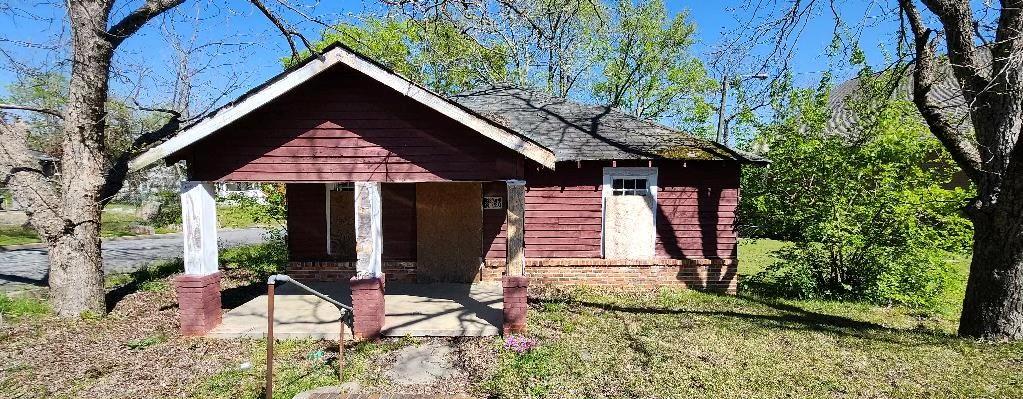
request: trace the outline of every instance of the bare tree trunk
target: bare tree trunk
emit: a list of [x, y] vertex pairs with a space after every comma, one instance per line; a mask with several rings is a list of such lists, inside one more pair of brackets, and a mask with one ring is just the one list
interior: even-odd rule
[[97, 224], [87, 223], [77, 227], [67, 234], [60, 235], [48, 243], [50, 268], [49, 278], [50, 294], [54, 311], [59, 315], [66, 317], [78, 316], [85, 312], [104, 313], [106, 309], [105, 305], [104, 278], [100, 248], [100, 232]]
[[1000, 341], [1023, 339], [1023, 223], [1023, 205], [1016, 201], [1010, 204], [1008, 198], [1002, 198], [996, 207], [971, 211], [974, 228], [974, 245], [969, 277], [958, 331], [959, 335]]
[[51, 297], [57, 314], [63, 317], [71, 317], [89, 311], [99, 314], [105, 314], [102, 261], [100, 251], [101, 199], [109, 164], [105, 151], [105, 104], [107, 99], [109, 74], [114, 47], [106, 30], [111, 2], [101, 1], [73, 1], [68, 4], [72, 38], [72, 65], [68, 103], [64, 117], [64, 123], [60, 185], [60, 204], [63, 228], [52, 232], [46, 237], [49, 248]]

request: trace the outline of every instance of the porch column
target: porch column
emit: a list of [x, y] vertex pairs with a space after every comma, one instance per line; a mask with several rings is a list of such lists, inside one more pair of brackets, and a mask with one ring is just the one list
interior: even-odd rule
[[382, 231], [381, 188], [379, 182], [355, 182], [354, 187], [355, 205], [356, 275], [350, 280], [355, 320], [355, 334], [357, 339], [373, 339], [378, 338], [384, 325], [385, 312], [384, 292], [385, 278], [382, 272], [382, 250], [383, 244]]
[[502, 279], [504, 301], [503, 302], [504, 319], [503, 330], [506, 335], [524, 333], [526, 329], [527, 293], [529, 279], [525, 275], [524, 240], [525, 182], [518, 180], [506, 181], [507, 191], [507, 203], [506, 214], [507, 230], [506, 253], [506, 267], [505, 274]]
[[185, 273], [176, 278], [175, 284], [179, 302], [180, 330], [183, 335], [203, 335], [221, 323], [221, 309], [220, 274], [218, 270], [217, 225], [215, 190], [213, 184], [206, 182], [182, 181], [181, 190], [183, 253]]

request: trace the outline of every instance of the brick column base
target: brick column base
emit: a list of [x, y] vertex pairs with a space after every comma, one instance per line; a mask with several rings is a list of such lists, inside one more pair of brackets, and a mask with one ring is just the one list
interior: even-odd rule
[[503, 325], [503, 332], [505, 335], [512, 334], [520, 334], [525, 333], [526, 329], [527, 297], [527, 293], [529, 278], [524, 276], [503, 276], [502, 280], [503, 290], [503, 312], [504, 316]]
[[385, 319], [385, 298], [384, 294], [385, 278], [381, 276], [372, 278], [351, 277], [350, 283], [354, 313], [354, 334], [356, 339], [375, 339], [380, 338]]
[[182, 335], [191, 336], [199, 336], [204, 335], [221, 323], [222, 318], [221, 311], [221, 292], [220, 288], [221, 272], [216, 272], [208, 275], [191, 275], [185, 274], [178, 276], [175, 280], [175, 285], [178, 298], [180, 321], [180, 331]]

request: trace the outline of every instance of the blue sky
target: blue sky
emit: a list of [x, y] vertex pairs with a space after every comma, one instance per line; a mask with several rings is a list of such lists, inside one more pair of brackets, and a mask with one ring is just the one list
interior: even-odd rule
[[[192, 26], [199, 26], [195, 31], [199, 42], [218, 40], [231, 44], [216, 48], [220, 52], [227, 52], [200, 79], [207, 83], [220, 82], [230, 76], [236, 87], [235, 95], [262, 82], [280, 71], [280, 58], [288, 54], [286, 43], [268, 22], [245, 0], [205, 0], [188, 2], [178, 10], [172, 26], [188, 32]], [[117, 59], [121, 72], [111, 83], [122, 93], [140, 92], [140, 97], [166, 97], [173, 77], [169, 73], [173, 55], [160, 25], [172, 23], [165, 20], [145, 28], [140, 36], [130, 38]], [[17, 60], [33, 66], [52, 65], [56, 62], [50, 52], [20, 45], [19, 43], [45, 43], [64, 32], [62, 1], [40, 0], [30, 5], [16, 5], [24, 8], [19, 15], [0, 15], [0, 47]], [[735, 10], [741, 1], [665, 1], [673, 14], [689, 9], [691, 21], [697, 24], [698, 43], [694, 48], [696, 55], [702, 58], [722, 40], [722, 34], [734, 31], [748, 14], [746, 10]], [[828, 15], [818, 15], [804, 30], [792, 63], [797, 84], [810, 85], [816, 83], [822, 71], [828, 69], [830, 60], [823, 54], [832, 37], [833, 19]], [[373, 1], [325, 1], [306, 12], [330, 19], [352, 19], [367, 12], [377, 12], [382, 8]], [[878, 64], [885, 61], [876, 46], [888, 40], [894, 27], [890, 17], [881, 19], [860, 35], [870, 63]], [[870, 1], [841, 1], [841, 12], [850, 19], [863, 20], [862, 16], [883, 17], [878, 9], [869, 8]], [[8, 59], [0, 59], [0, 85], [6, 86], [15, 79], [16, 71], [6, 67]], [[299, 26], [310, 37], [316, 37], [321, 28], [310, 22]], [[120, 1], [121, 9], [115, 8], [115, 15], [122, 15], [141, 1]], [[202, 24], [183, 22], [195, 15], [204, 15]], [[849, 76], [850, 71], [838, 71], [838, 79]], [[201, 88], [199, 95], [213, 96], [212, 90], [204, 95]], [[769, 0], [764, 4], [776, 3]]]

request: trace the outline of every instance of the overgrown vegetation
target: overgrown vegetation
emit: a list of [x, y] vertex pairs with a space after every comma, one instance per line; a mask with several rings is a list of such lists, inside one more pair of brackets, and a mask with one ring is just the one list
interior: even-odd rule
[[972, 231], [970, 224], [960, 213], [969, 193], [964, 188], [949, 188], [955, 168], [948, 155], [922, 124], [911, 104], [885, 100], [871, 85], [876, 81], [872, 73], [866, 70], [861, 77], [862, 94], [844, 102], [857, 116], [857, 123], [847, 136], [824, 130], [828, 117], [828, 90], [785, 90], [776, 103], [776, 122], [763, 127], [757, 143], [767, 148], [766, 155], [774, 163], [768, 168], [751, 168], [743, 177], [741, 213], [745, 223], [757, 227], [749, 231], [757, 236], [789, 240], [795, 244], [778, 251], [780, 260], [749, 280], [748, 286], [762, 293], [801, 298], [853, 299], [882, 304], [896, 303], [933, 309], [953, 284], [955, 271], [948, 261], [948, 253], [968, 252]]

